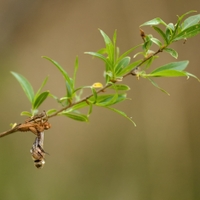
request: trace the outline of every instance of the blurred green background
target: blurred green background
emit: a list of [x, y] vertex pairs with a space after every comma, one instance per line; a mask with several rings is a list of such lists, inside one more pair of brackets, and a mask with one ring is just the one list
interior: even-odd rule
[[[60, 199], [81, 200], [175, 200], [200, 200], [200, 135], [199, 131], [200, 117], [199, 107], [200, 91], [200, 84], [194, 79], [177, 78], [173, 79], [156, 79], [157, 83], [171, 94], [170, 97], [156, 89], [146, 80], [142, 79], [138, 80], [133, 77], [127, 77], [123, 83], [130, 85], [131, 89], [128, 94], [132, 101], [126, 101], [117, 107], [125, 112], [138, 124], [135, 128], [129, 121], [117, 114], [105, 109], [95, 108], [89, 123], [80, 123], [64, 117], [56, 117], [51, 119], [52, 128], [46, 133], [45, 144], [45, 150], [51, 154], [46, 157], [45, 169], [39, 170], [34, 167], [29, 151], [34, 140], [34, 135], [30, 133], [16, 133], [0, 139], [0, 200], [33, 200], [37, 199], [48, 200]], [[180, 15], [190, 10], [200, 11], [199, 1], [193, 0], [188, 1], [160, 0], [151, 1], [127, 0], [76, 1], [52, 0], [46, 1], [8, 0], [0, 2], [0, 86], [1, 132], [7, 130], [11, 122], [23, 122], [24, 118], [18, 116], [21, 111], [30, 109], [30, 105], [22, 90], [10, 71], [14, 71], [23, 75], [33, 84], [35, 90], [37, 90], [45, 77], [50, 76], [46, 88], [59, 97], [65, 93], [64, 81], [61, 75], [55, 67], [40, 56], [45, 55], [57, 61], [72, 75], [75, 56], [79, 56], [80, 66], [77, 79], [77, 86], [90, 85], [96, 82], [103, 82], [103, 62], [82, 53], [86, 51], [95, 51], [103, 47], [103, 40], [98, 30], [99, 27], [111, 37], [116, 28], [118, 32], [118, 45], [122, 52], [142, 42], [139, 33], [139, 25], [155, 17], [160, 17], [167, 22], [176, 22], [176, 15]], [[200, 77], [200, 58], [199, 53], [200, 35], [188, 40], [184, 46], [180, 41], [173, 46], [179, 53], [179, 60], [190, 60], [188, 71]], [[155, 63], [154, 68], [175, 60], [163, 52]], [[58, 108], [57, 104], [51, 98], [40, 109]], [[145, 32], [156, 35], [154, 31], [148, 28], [144, 28]]]

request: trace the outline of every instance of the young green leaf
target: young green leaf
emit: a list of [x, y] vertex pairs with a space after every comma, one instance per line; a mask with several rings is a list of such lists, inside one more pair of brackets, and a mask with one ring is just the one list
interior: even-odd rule
[[100, 29], [99, 30], [104, 39], [104, 41], [106, 45], [106, 46], [112, 44], [112, 42], [108, 35], [103, 31]]
[[[111, 99], [107, 102], [103, 104], [103, 106], [107, 106], [112, 105], [116, 103], [118, 99], [118, 93], [115, 93]], [[101, 103], [102, 105], [102, 102]], [[98, 103], [98, 105], [99, 105], [99, 104]]]
[[148, 69], [151, 65], [155, 59], [156, 58], [158, 57], [155, 56], [153, 56], [149, 58], [145, 63], [145, 69]]
[[66, 87], [67, 97], [71, 98], [73, 94], [73, 81], [70, 77], [70, 82], [66, 81]]
[[55, 113], [57, 110], [55, 109], [51, 109], [46, 111], [47, 116], [48, 116]]
[[117, 35], [117, 31], [116, 29], [113, 35], [113, 61], [115, 62], [116, 59], [118, 59], [118, 51], [116, 47]]
[[121, 69], [125, 68], [129, 65], [130, 61], [131, 58], [127, 56], [128, 57], [125, 57], [118, 62], [115, 68], [115, 70], [116, 74], [121, 71]]
[[113, 41], [114, 47], [116, 45], [117, 37], [117, 30], [115, 30], [113, 36]]
[[160, 47], [162, 46], [162, 43], [160, 42], [161, 41], [156, 38], [153, 38], [153, 37], [149, 39], [155, 44]]
[[[115, 52], [114, 45], [113, 45], [111, 40], [105, 32], [103, 32], [100, 28], [99, 30], [100, 32], [103, 37], [104, 41], [106, 45], [107, 55], [108, 53], [108, 58], [112, 64], [113, 63], [114, 63]], [[112, 65], [111, 66], [112, 68]]]
[[174, 49], [170, 48], [164, 48], [163, 51], [166, 51], [168, 53], [173, 57], [177, 59], [178, 58], [178, 54]]
[[114, 89], [118, 91], [119, 90], [126, 91], [130, 90], [130, 87], [128, 85], [122, 84], [113, 84], [113, 85], [108, 88], [110, 89]]
[[143, 43], [143, 48], [146, 53], [150, 48], [151, 47], [153, 42], [152, 43], [151, 38], [154, 36], [150, 35], [146, 35], [144, 45]]
[[39, 111], [38, 109], [31, 109], [32, 115], [33, 116], [37, 115]]
[[[107, 54], [107, 52], [106, 48], [102, 48], [100, 49], [95, 53], [103, 54], [101, 55]], [[86, 51], [86, 53], [87, 53], [87, 52]]]
[[75, 67], [73, 77], [73, 87], [72, 87], [74, 91], [75, 85], [75, 83], [77, 71], [79, 66], [79, 61], [77, 56], [75, 62]]
[[156, 83], [151, 79], [148, 77], [147, 79], [156, 87], [160, 90], [168, 95], [170, 95], [167, 91], [158, 86], [157, 83]]
[[47, 92], [44, 92], [39, 95], [35, 100], [33, 106], [33, 108], [34, 110], [38, 108], [44, 101], [48, 96], [49, 94], [48, 90]]
[[[123, 101], [126, 100], [126, 94], [121, 94], [115, 95], [117, 94], [113, 94], [111, 95], [98, 95], [96, 105], [100, 106], [104, 106], [113, 105], [115, 104]], [[91, 97], [89, 100], [93, 102], [94, 101], [94, 97]]]
[[200, 33], [200, 24], [195, 24], [197, 25], [194, 25], [186, 29], [178, 34], [174, 37], [173, 41], [181, 40], [182, 39], [189, 38], [195, 36]]
[[39, 89], [36, 93], [34, 99], [37, 98], [37, 97], [40, 93], [44, 86], [45, 86], [48, 79], [48, 75], [43, 82]]
[[115, 108], [106, 106], [105, 108], [109, 109], [121, 115], [132, 122], [134, 125], [135, 126], [136, 126], [135, 122], [123, 112]]
[[168, 43], [169, 44], [170, 44], [172, 35], [173, 34], [175, 33], [169, 28], [167, 26], [166, 29], [165, 33]]
[[165, 70], [157, 72], [156, 72], [149, 74], [148, 75], [148, 76], [155, 77], [174, 77], [187, 76], [187, 73], [183, 71], [173, 70], [169, 69], [171, 70]]
[[191, 77], [195, 78], [196, 79], [200, 82], [200, 79], [196, 76], [188, 72], [185, 72], [188, 78]]
[[83, 102], [76, 104], [67, 110], [69, 112], [76, 111], [74, 110], [79, 110], [80, 109], [88, 106], [88, 105], [85, 101]]
[[91, 88], [93, 94], [94, 100], [93, 104], [95, 104], [97, 99], [97, 94], [96, 90], [92, 87]]
[[32, 115], [33, 114], [27, 111], [23, 111], [19, 114], [22, 116], [26, 116], [31, 117]]
[[173, 62], [162, 66], [152, 71], [150, 74], [154, 74], [162, 71], [169, 70], [173, 70], [182, 71], [186, 68], [189, 63], [189, 61], [180, 61], [178, 62]]
[[69, 77], [67, 73], [57, 62], [50, 58], [46, 56], [42, 56], [42, 58], [44, 58], [48, 60], [53, 63], [62, 74], [65, 80], [69, 83], [71, 83], [70, 77]]
[[134, 62], [129, 65], [121, 70], [118, 74], [117, 72], [117, 77], [121, 77], [130, 72], [140, 64], [143, 60], [138, 60]]
[[143, 45], [144, 44], [140, 44], [136, 46], [123, 53], [118, 59], [117, 62], [118, 62], [122, 59], [128, 55], [137, 48]]
[[[71, 98], [67, 96], [63, 96], [65, 97], [58, 98], [56, 99], [58, 103], [60, 103], [63, 107], [69, 105], [70, 101], [71, 103]], [[49, 95], [50, 95], [50, 94], [49, 93]]]
[[91, 104], [90, 103], [88, 112], [87, 117], [89, 117], [92, 112], [93, 108], [93, 104]]
[[153, 26], [157, 25], [162, 24], [166, 26], [168, 25], [160, 18], [158, 17], [156, 18], [155, 18], [142, 24], [141, 26], [140, 24], [140, 28], [142, 26]]
[[111, 63], [109, 61], [106, 57], [99, 53], [93, 52], [85, 52], [85, 54], [91, 55], [101, 59], [102, 60], [106, 63], [110, 70], [111, 70], [112, 66], [111, 68]]
[[88, 122], [89, 120], [87, 116], [82, 114], [75, 113], [71, 114], [73, 113], [63, 112], [58, 115], [63, 115], [68, 117], [74, 120], [76, 120], [82, 122]]
[[159, 33], [161, 37], [162, 37], [165, 42], [165, 44], [168, 44], [168, 40], [165, 34], [159, 27], [155, 26], [152, 27], [158, 32], [156, 33]]
[[34, 97], [34, 93], [33, 88], [29, 81], [23, 76], [15, 72], [11, 72], [11, 73], [17, 80], [20, 84], [26, 95], [31, 103], [33, 104]]
[[[175, 31], [175, 25], [173, 23], [169, 23], [168, 25], [167, 23], [167, 28], [169, 29], [171, 33]], [[177, 26], [177, 25], [176, 24], [176, 26]]]
[[181, 29], [182, 31], [190, 27], [199, 23], [200, 21], [200, 14], [196, 15], [195, 15], [187, 18], [181, 25], [182, 28]]
[[180, 21], [187, 15], [198, 11], [192, 10], [190, 11], [189, 11], [185, 13], [179, 17], [178, 18], [179, 22]]

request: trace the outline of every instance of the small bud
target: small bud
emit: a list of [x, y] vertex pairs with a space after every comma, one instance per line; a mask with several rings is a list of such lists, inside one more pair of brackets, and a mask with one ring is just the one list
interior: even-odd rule
[[145, 38], [146, 36], [143, 30], [140, 28], [140, 35], [142, 38], [145, 43]]

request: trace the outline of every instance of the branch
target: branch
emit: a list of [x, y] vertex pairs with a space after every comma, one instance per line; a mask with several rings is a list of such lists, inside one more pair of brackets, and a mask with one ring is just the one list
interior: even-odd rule
[[[21, 127], [27, 126], [28, 122], [29, 124], [30, 122], [32, 127], [32, 124], [38, 124], [32, 119], [28, 119], [23, 123], [17, 124], [15, 127], [7, 131], [0, 133], [0, 137], [3, 137], [16, 132], [21, 131], [19, 132], [28, 131], [33, 131], [28, 129], [23, 131]], [[87, 102], [88, 99], [93, 96], [92, 92], [91, 94], [78, 101], [74, 103], [69, 104], [69, 105], [64, 107], [53, 114], [48, 116], [47, 117], [47, 118], [51, 118], [56, 116], [63, 111], [73, 106], [83, 102]], [[139, 67], [152, 57], [163, 51], [163, 50], [165, 47], [162, 48], [157, 50], [157, 51], [147, 58], [146, 58], [139, 64], [130, 72], [124, 75], [123, 78], [124, 78], [130, 75], [136, 76], [137, 75], [137, 71]], [[97, 91], [97, 93], [99, 93], [103, 92], [113, 84], [109, 84], [105, 86]], [[39, 116], [39, 120], [41, 118], [42, 112]], [[115, 83], [118, 81], [116, 80], [112, 82]], [[28, 126], [30, 127], [30, 123]], [[37, 116], [36, 118], [38, 118]]]

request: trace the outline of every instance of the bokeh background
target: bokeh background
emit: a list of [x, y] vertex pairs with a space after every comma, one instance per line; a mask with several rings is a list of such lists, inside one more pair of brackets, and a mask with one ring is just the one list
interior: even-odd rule
[[[131, 89], [127, 95], [133, 100], [122, 103], [116, 107], [121, 109], [138, 124], [135, 128], [129, 121], [117, 114], [105, 109], [95, 108], [89, 123], [80, 123], [64, 117], [56, 117], [51, 119], [52, 128], [46, 133], [45, 144], [45, 150], [51, 154], [47, 157], [44, 169], [39, 170], [34, 167], [29, 151], [34, 140], [34, 135], [30, 133], [16, 133], [0, 139], [0, 199], [7, 200], [33, 200], [37, 199], [48, 200], [60, 199], [81, 200], [175, 200], [200, 200], [200, 107], [199, 103], [200, 95], [200, 83], [194, 79], [176, 78], [165, 78], [156, 80], [158, 84], [170, 93], [170, 97], [156, 89], [146, 80], [127, 77], [123, 83], [130, 85]], [[25, 118], [18, 116], [21, 111], [30, 109], [30, 104], [16, 80], [9, 72], [13, 71], [23, 74], [33, 85], [36, 92], [45, 77], [49, 74], [49, 80], [45, 88], [50, 90], [54, 94], [61, 97], [65, 92], [64, 81], [61, 75], [55, 67], [40, 56], [45, 55], [57, 61], [72, 75], [75, 57], [79, 56], [80, 66], [77, 79], [77, 86], [90, 85], [96, 82], [103, 82], [103, 63], [83, 53], [87, 51], [95, 51], [102, 48], [104, 44], [98, 28], [104, 30], [110, 37], [117, 28], [118, 36], [118, 45], [122, 52], [142, 42], [139, 33], [139, 25], [155, 17], [160, 17], [167, 22], [176, 22], [176, 15], [180, 15], [190, 10], [200, 11], [200, 2], [195, 0], [185, 1], [164, 0], [144, 1], [134, 0], [68, 1], [61, 0], [55, 1], [51, 0], [47, 1], [8, 0], [0, 2], [0, 105], [1, 112], [0, 116], [1, 132], [8, 130], [11, 122], [23, 122]], [[179, 60], [190, 60], [188, 71], [200, 77], [200, 59], [199, 52], [200, 36], [188, 40], [184, 46], [182, 42], [178, 42], [172, 46], [179, 52]], [[154, 68], [175, 60], [163, 52], [155, 63]], [[40, 109], [59, 108], [54, 99], [48, 99]], [[144, 32], [156, 35], [154, 31], [146, 27]]]

